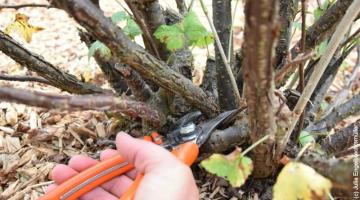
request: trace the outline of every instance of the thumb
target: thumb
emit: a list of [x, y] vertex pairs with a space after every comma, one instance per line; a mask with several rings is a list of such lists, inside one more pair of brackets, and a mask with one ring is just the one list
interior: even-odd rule
[[174, 166], [174, 164], [182, 164], [178, 159], [165, 149], [153, 143], [143, 140], [134, 138], [123, 132], [120, 132], [116, 138], [116, 145], [122, 156], [129, 162], [135, 165], [136, 169], [140, 171], [146, 173], [150, 172], [150, 171], [168, 166]]

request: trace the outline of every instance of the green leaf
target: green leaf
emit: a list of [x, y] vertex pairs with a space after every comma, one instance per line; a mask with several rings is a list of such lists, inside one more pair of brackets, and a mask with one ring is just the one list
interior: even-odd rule
[[330, 4], [329, 0], [325, 0], [321, 6], [320, 7], [324, 10], [328, 9], [329, 7], [332, 3]]
[[321, 112], [322, 111], [324, 111], [328, 108], [329, 104], [327, 101], [323, 100], [320, 105]]
[[325, 12], [324, 9], [320, 8], [316, 8], [314, 11], [314, 18], [316, 22]]
[[198, 46], [202, 48], [214, 42], [213, 34], [211, 32], [207, 31], [205, 27], [202, 24], [195, 13], [196, 12], [190, 11], [185, 16], [183, 22], [184, 31], [186, 36], [189, 41], [190, 46]]
[[115, 13], [114, 13], [111, 18], [111, 19], [113, 23], [118, 24], [119, 22], [126, 21], [126, 24], [122, 29], [126, 35], [128, 35], [132, 40], [133, 38], [134, 40], [135, 36], [143, 34], [140, 28], [134, 20], [124, 11], [120, 11]]
[[122, 21], [124, 21], [130, 19], [131, 19], [125, 11], [120, 11], [115, 13], [111, 16], [111, 18], [112, 22], [116, 24], [117, 24]]
[[277, 178], [276, 182], [273, 188], [273, 194], [274, 200], [300, 200], [298, 199], [306, 200], [323, 199], [327, 199], [328, 195], [330, 191], [332, 185], [330, 181], [316, 172], [314, 169], [304, 164], [296, 162], [289, 162], [281, 171]]
[[228, 155], [214, 154], [207, 159], [201, 162], [201, 166], [205, 168], [209, 172], [215, 174], [228, 180], [233, 187], [239, 187], [244, 184], [247, 178], [252, 172], [253, 168], [252, 160], [246, 156], [242, 156], [239, 149], [237, 149]]
[[293, 27], [296, 29], [301, 29], [302, 24], [300, 23], [302, 22], [296, 21], [294, 22], [293, 23]]
[[175, 51], [184, 47], [185, 40], [185, 36], [181, 27], [177, 24], [169, 26], [167, 25], [163, 25], [161, 26], [155, 31], [154, 36], [161, 42], [166, 44], [167, 49], [171, 51]]
[[318, 46], [316, 46], [317, 55], [320, 56], [324, 54], [326, 50], [328, 43], [327, 39], [326, 41], [321, 42]]
[[127, 24], [123, 29], [124, 33], [130, 37], [132, 39], [136, 38], [135, 37], [135, 36], [143, 34], [142, 33], [142, 31], [135, 21], [133, 19], [129, 19], [127, 20]]
[[97, 51], [99, 51], [100, 55], [101, 56], [107, 58], [109, 58], [111, 55], [111, 50], [104, 44], [97, 40], [98, 41], [96, 41], [90, 45], [90, 47], [88, 53], [88, 59], [89, 59], [93, 56], [94, 56]]
[[315, 143], [315, 139], [309, 132], [305, 131], [301, 131], [299, 138], [300, 144], [303, 146], [307, 144], [308, 143]]

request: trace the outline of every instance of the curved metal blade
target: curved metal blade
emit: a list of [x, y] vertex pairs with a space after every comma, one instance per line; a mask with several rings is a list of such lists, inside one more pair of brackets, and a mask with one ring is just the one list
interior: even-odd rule
[[199, 130], [199, 134], [196, 140], [196, 142], [199, 147], [203, 145], [208, 139], [213, 131], [223, 123], [226, 121], [233, 119], [236, 115], [244, 109], [238, 108], [240, 109], [236, 109], [224, 112], [220, 114], [216, 117], [210, 120], [209, 120], [202, 124], [198, 125]]

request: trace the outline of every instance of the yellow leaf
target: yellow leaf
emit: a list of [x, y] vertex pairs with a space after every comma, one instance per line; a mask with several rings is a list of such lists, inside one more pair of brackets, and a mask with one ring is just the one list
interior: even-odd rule
[[19, 13], [15, 15], [15, 20], [5, 28], [5, 33], [8, 34], [15, 32], [19, 33], [25, 40], [27, 43], [31, 42], [32, 36], [32, 34], [42, 30], [45, 28], [33, 26], [28, 23], [29, 17], [23, 14]]
[[280, 173], [274, 186], [274, 200], [296, 200], [300, 199], [305, 200], [322, 200], [322, 199], [326, 200], [330, 193], [331, 185], [330, 181], [319, 174], [312, 168], [304, 164], [296, 162], [290, 162], [284, 167]]

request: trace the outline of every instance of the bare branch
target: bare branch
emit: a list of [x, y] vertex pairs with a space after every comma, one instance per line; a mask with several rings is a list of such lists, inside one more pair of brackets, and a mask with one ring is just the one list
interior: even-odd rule
[[269, 135], [270, 138], [252, 150], [252, 156], [254, 163], [254, 171], [253, 175], [258, 178], [263, 178], [272, 174], [276, 168], [276, 164], [273, 159], [273, 151], [275, 140], [275, 134], [277, 129], [275, 111], [274, 77], [273, 72], [274, 66], [272, 66], [274, 58], [275, 44], [278, 28], [277, 24], [278, 0], [263, 0], [259, 1], [247, 0], [245, 7], [245, 23], [244, 44], [245, 48], [244, 63], [245, 95], [248, 108], [248, 116], [251, 141], [253, 144], [266, 135]]
[[330, 41], [326, 50], [324, 54], [315, 68], [313, 73], [308, 82], [300, 98], [293, 111], [293, 116], [291, 120], [291, 124], [288, 131], [285, 135], [283, 140], [277, 150], [277, 155], [279, 159], [289, 139], [292, 132], [298, 121], [299, 117], [303, 111], [320, 79], [323, 74], [333, 55], [341, 41], [341, 40], [351, 26], [352, 22], [360, 11], [360, 1], [354, 1], [349, 8], [337, 27], [335, 32]]
[[321, 145], [322, 149], [328, 154], [335, 154], [348, 149], [350, 147], [354, 145], [354, 134], [358, 134], [355, 132], [356, 130], [360, 131], [360, 120], [355, 121], [357, 122], [351, 124], [343, 129], [338, 131], [334, 134], [330, 135], [329, 136], [322, 140]]
[[184, 15], [187, 11], [187, 9], [186, 5], [185, 0], [176, 0], [177, 7], [180, 13], [180, 14]]
[[[306, 49], [306, 20], [307, 0], [301, 0], [301, 13], [302, 19], [301, 38], [301, 43], [300, 48], [302, 53], [305, 53]], [[303, 91], [305, 86], [304, 75], [304, 67], [305, 63], [303, 62], [302, 61], [299, 65], [298, 69], [299, 75], [299, 92], [301, 92]], [[299, 121], [296, 133], [294, 139], [295, 137], [297, 141], [304, 124], [304, 122], [306, 111], [304, 110], [299, 118]]]
[[46, 84], [50, 84], [49, 81], [41, 77], [31, 76], [24, 76], [14, 75], [10, 75], [0, 74], [0, 80], [14, 81], [27, 82], [37, 82]]
[[342, 190], [351, 191], [353, 178], [352, 171], [353, 173], [353, 160], [349, 159], [347, 160], [333, 159], [329, 159], [321, 157], [321, 156], [316, 153], [308, 153], [306, 154], [300, 158], [300, 161], [310, 166], [316, 170], [317, 172], [331, 180], [334, 186], [334, 188], [337, 188]]
[[[213, 7], [213, 18], [214, 24], [222, 46], [226, 50], [230, 48], [230, 51], [227, 51], [228, 54], [225, 56], [228, 58], [227, 63], [231, 63], [234, 59], [233, 58], [233, 44], [228, 41], [232, 37], [231, 30], [232, 23], [231, 8], [231, 0], [221, 0], [223, 1], [216, 0], [212, 0]], [[226, 64], [225, 64], [219, 49], [219, 45], [215, 45], [215, 53], [216, 71], [217, 75], [216, 77], [217, 85], [221, 85], [221, 87], [217, 87], [218, 95], [218, 100], [221, 110], [229, 110], [234, 109], [238, 106], [236, 100], [236, 95], [233, 90], [234, 90], [232, 83], [226, 68]]]
[[144, 103], [130, 100], [123, 99], [110, 95], [88, 95], [76, 96], [60, 95], [48, 94], [40, 92], [30, 92], [26, 90], [21, 89], [17, 89], [9, 87], [0, 87], [0, 99], [7, 101], [25, 104], [27, 105], [41, 107], [50, 109], [75, 110], [87, 110], [110, 111], [120, 112], [120, 113], [136, 118], [142, 118], [152, 126], [155, 127], [160, 127], [164, 122], [164, 116], [156, 110], [153, 109]]
[[285, 62], [289, 52], [289, 48], [290, 44], [291, 36], [292, 25], [295, 17], [298, 6], [298, 1], [300, 0], [280, 0], [279, 3], [280, 5], [279, 14], [280, 30], [279, 39], [276, 46], [276, 69], [280, 69], [277, 67], [282, 67]]
[[338, 122], [352, 115], [353, 115], [357, 114], [360, 110], [360, 94], [356, 94], [358, 95], [353, 96], [350, 100], [336, 107], [327, 115], [323, 117], [323, 118], [313, 125], [305, 129], [311, 132], [317, 133], [326, 132], [330, 129], [334, 127], [337, 123]]
[[31, 52], [23, 47], [18, 43], [10, 37], [0, 30], [0, 50], [8, 56], [20, 64], [26, 67], [30, 70], [35, 72], [42, 77], [48, 80], [50, 85], [71, 93], [82, 94], [101, 93], [108, 92], [97, 86], [89, 83], [85, 83], [80, 81], [76, 77], [61, 70], [55, 66], [45, 60], [40, 56]]
[[38, 7], [47, 8], [51, 8], [52, 6], [48, 4], [21, 4], [19, 5], [0, 5], [0, 10], [5, 9], [18, 9], [28, 7]]

